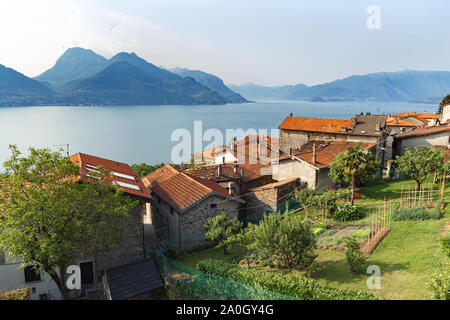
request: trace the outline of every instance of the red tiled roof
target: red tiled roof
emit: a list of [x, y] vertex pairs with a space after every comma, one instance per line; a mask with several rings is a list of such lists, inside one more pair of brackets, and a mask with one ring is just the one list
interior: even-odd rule
[[398, 117], [389, 117], [387, 121], [387, 126], [390, 127], [417, 127], [417, 125], [402, 119]]
[[242, 203], [245, 201], [234, 195], [230, 195], [229, 191], [214, 182], [205, 180], [198, 177], [193, 177], [186, 174], [175, 169], [171, 170], [167, 164], [166, 166], [161, 168], [144, 178], [145, 183], [152, 193], [156, 194], [178, 212], [182, 213], [200, 201], [212, 195], [218, 195], [225, 198]]
[[342, 128], [350, 129], [353, 123], [352, 120], [331, 119], [313, 118], [307, 118], [289, 117], [280, 125], [279, 129], [286, 130], [307, 131], [329, 133], [337, 133], [344, 134], [347, 132], [342, 130]]
[[430, 113], [422, 112], [424, 113], [410, 112], [406, 112], [398, 114], [392, 116], [392, 117], [397, 118], [401, 118], [412, 117], [419, 118], [427, 120], [428, 119], [440, 119], [440, 115], [434, 114], [435, 113]]
[[254, 188], [248, 191], [252, 192], [264, 190], [276, 188], [284, 186], [291, 183], [299, 180], [299, 178], [295, 178], [287, 180], [286, 180], [268, 184], [260, 187]]
[[90, 169], [103, 168], [109, 171], [111, 177], [106, 180], [111, 180], [118, 184], [125, 193], [143, 198], [147, 200], [152, 199], [148, 191], [145, 187], [141, 179], [128, 164], [118, 162], [93, 156], [85, 154], [79, 153], [70, 157], [70, 159], [73, 163], [81, 168], [81, 175], [83, 179], [89, 178], [88, 176]]
[[[364, 148], [372, 148], [377, 144], [373, 143], [349, 142], [335, 142], [322, 149], [316, 151], [316, 162], [313, 161], [313, 152], [306, 152], [294, 155], [295, 157], [307, 162], [316, 168], [321, 169], [328, 168], [335, 160], [337, 156], [346, 151], [350, 148], [358, 145]], [[281, 160], [288, 160], [294, 158], [294, 156], [286, 156], [279, 159]]]
[[409, 132], [403, 133], [396, 135], [396, 139], [401, 139], [413, 137], [424, 136], [445, 132], [450, 132], [450, 128], [449, 124], [444, 126], [434, 126], [423, 128], [419, 128]]
[[[227, 164], [225, 165], [219, 165], [204, 167], [197, 169], [193, 169], [185, 170], [185, 173], [191, 176], [199, 177], [205, 180], [213, 181], [217, 182], [232, 181], [237, 180], [241, 178], [241, 170], [244, 170], [244, 175], [242, 181], [244, 183], [257, 179], [268, 174], [264, 173], [261, 170], [270, 168], [271, 164]], [[221, 174], [219, 177], [219, 166], [221, 169]]]

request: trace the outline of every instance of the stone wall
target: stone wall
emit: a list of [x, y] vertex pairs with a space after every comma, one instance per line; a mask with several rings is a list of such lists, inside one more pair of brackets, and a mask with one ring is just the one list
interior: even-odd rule
[[123, 240], [119, 244], [113, 245], [103, 248], [97, 250], [95, 256], [95, 272], [99, 278], [97, 280], [101, 281], [102, 273], [104, 269], [125, 265], [130, 263], [142, 260], [144, 257], [143, 219], [144, 209], [143, 210], [143, 204], [131, 211], [129, 222], [126, 227], [126, 234]]
[[184, 252], [195, 247], [203, 242], [205, 232], [204, 227], [209, 218], [226, 213], [229, 218], [232, 219], [238, 216], [240, 204], [236, 201], [217, 196], [210, 196], [210, 197], [200, 202], [180, 216], [180, 232], [179, 251]]

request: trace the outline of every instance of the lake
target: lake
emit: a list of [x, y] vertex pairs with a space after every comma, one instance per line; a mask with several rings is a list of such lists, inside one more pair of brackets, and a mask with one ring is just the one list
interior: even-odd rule
[[[204, 131], [210, 128], [216, 128], [222, 131], [225, 137], [225, 129], [268, 129], [276, 129], [291, 112], [297, 117], [350, 118], [361, 112], [375, 114], [394, 114], [408, 111], [413, 112], [436, 111], [431, 105], [406, 103], [369, 103], [365, 102], [321, 103], [282, 101], [264, 101], [250, 104], [230, 104], [222, 106], [148, 106], [86, 107], [32, 107], [0, 108], [0, 162], [4, 162], [10, 155], [8, 144], [16, 144], [23, 153], [30, 147], [44, 147], [57, 150], [56, 145], [70, 144], [70, 154], [81, 152], [131, 164], [144, 162], [149, 163], [171, 162], [171, 149], [179, 142], [171, 142], [171, 135], [174, 130], [183, 128], [193, 132], [195, 121], [202, 121]], [[208, 145], [206, 141], [203, 147]]]

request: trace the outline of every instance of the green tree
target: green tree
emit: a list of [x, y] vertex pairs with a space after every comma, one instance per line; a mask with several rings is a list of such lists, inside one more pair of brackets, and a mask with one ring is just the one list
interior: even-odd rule
[[164, 166], [164, 163], [162, 163], [158, 165], [151, 165], [144, 163], [140, 163], [142, 164], [135, 164], [131, 165], [132, 168], [138, 176], [143, 177], [144, 177], [155, 171], [160, 168]]
[[120, 242], [125, 234], [130, 210], [138, 204], [125, 196], [119, 188], [105, 185], [100, 176], [107, 173], [101, 173], [98, 178], [89, 183], [80, 180], [80, 169], [66, 158], [62, 157], [60, 153], [51, 152], [47, 149], [30, 149], [30, 155], [24, 158], [15, 146], [10, 146], [13, 155], [3, 164], [7, 174], [0, 177], [0, 251], [7, 251], [13, 260], [23, 259], [23, 266], [28, 265], [39, 266], [39, 273], [47, 272], [58, 287], [64, 300], [69, 296], [65, 284], [65, 271], [69, 265], [74, 264], [78, 258], [92, 255], [96, 249]]
[[259, 254], [264, 255], [269, 255], [276, 258], [287, 266], [291, 272], [295, 268], [303, 268], [309, 266], [314, 259], [314, 249], [316, 242], [315, 237], [307, 223], [302, 221], [299, 216], [291, 216], [285, 217], [278, 213], [276, 214], [266, 215], [259, 225], [254, 228], [254, 233], [253, 238], [255, 242], [255, 247]]
[[432, 148], [425, 146], [419, 146], [413, 149], [407, 149], [404, 155], [395, 160], [394, 164], [405, 174], [416, 181], [418, 190], [430, 174], [441, 171], [444, 163], [443, 156], [444, 152], [440, 149]]
[[438, 113], [441, 114], [443, 113], [443, 106], [449, 104], [450, 104], [450, 94], [448, 94], [448, 95], [444, 97], [440, 104]]
[[238, 218], [230, 219], [228, 218], [227, 214], [222, 214], [209, 219], [208, 220], [205, 226], [206, 233], [205, 234], [205, 239], [214, 243], [220, 248], [223, 248], [224, 255], [228, 255], [228, 251], [232, 243], [229, 239], [237, 235], [240, 231], [242, 227], [242, 223], [238, 221]]
[[337, 157], [335, 161], [331, 164], [329, 176], [336, 183], [343, 185], [350, 185], [352, 192], [352, 205], [354, 205], [354, 195], [357, 181], [364, 181], [373, 178], [379, 167], [378, 163], [375, 159], [375, 155], [367, 149], [355, 146], [348, 149], [348, 151], [343, 153]]

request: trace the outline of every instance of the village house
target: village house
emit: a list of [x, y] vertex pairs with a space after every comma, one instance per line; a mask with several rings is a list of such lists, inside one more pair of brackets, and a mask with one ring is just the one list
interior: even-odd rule
[[291, 179], [298, 179], [310, 188], [325, 188], [334, 187], [335, 184], [329, 176], [330, 165], [334, 162], [337, 156], [351, 148], [357, 145], [375, 152], [377, 144], [368, 142], [327, 141], [327, 143], [322, 141], [317, 146], [315, 142], [310, 142], [308, 146], [312, 144], [312, 150], [308, 150], [304, 148], [302, 152], [280, 158], [278, 164], [274, 165], [273, 178], [278, 181], [285, 181]]
[[379, 176], [387, 167], [388, 161], [392, 159], [392, 148], [388, 141], [391, 129], [387, 125], [388, 116], [382, 115], [357, 115], [352, 120], [312, 118], [302, 118], [294, 117], [292, 113], [280, 126], [280, 149], [282, 153], [289, 155], [296, 155], [300, 153], [304, 145], [311, 142], [323, 143], [327, 141], [357, 143], [366, 143], [374, 145], [376, 158], [380, 163], [380, 169]]
[[422, 128], [418, 128], [409, 132], [402, 133], [395, 136], [395, 152], [397, 156], [401, 156], [405, 153], [406, 149], [413, 149], [418, 146], [424, 146], [447, 149], [450, 144], [450, 124], [445, 124], [446, 125], [428, 127]]
[[440, 106], [442, 114], [441, 119], [441, 124], [448, 123], [450, 119], [450, 104], [448, 104]]
[[246, 193], [249, 189], [264, 185], [273, 182], [272, 175], [272, 167], [271, 163], [267, 164], [242, 164], [234, 163], [236, 164], [231, 164], [207, 166], [195, 169], [184, 170], [187, 174], [217, 183], [224, 188], [239, 196]]
[[240, 206], [244, 205], [245, 201], [213, 181], [209, 181], [180, 171], [168, 164], [145, 177], [142, 181], [151, 193], [152, 197], [151, 206], [151, 220], [155, 233], [161, 241], [165, 240], [172, 244], [176, 245], [180, 253], [187, 251], [203, 243], [205, 231], [204, 226], [210, 218], [218, 215], [225, 214], [231, 219], [238, 217]]
[[[81, 268], [81, 279], [83, 291], [87, 289], [101, 290], [102, 286], [102, 278], [104, 270], [135, 262], [144, 259], [143, 217], [145, 213], [146, 203], [150, 202], [151, 196], [141, 180], [129, 165], [122, 163], [84, 154], [79, 153], [70, 157], [71, 161], [81, 168], [81, 180], [89, 182], [90, 173], [97, 172], [100, 167], [109, 171], [111, 177], [108, 182], [121, 188], [125, 195], [138, 201], [139, 205], [132, 210], [127, 228], [126, 236], [120, 244], [112, 245], [107, 248], [97, 248], [92, 257], [80, 257], [76, 263]], [[23, 270], [19, 268], [22, 261], [12, 261], [7, 254], [0, 254], [0, 291], [11, 290], [24, 287], [32, 289], [32, 300], [60, 299], [61, 297], [56, 285], [48, 274], [36, 274], [32, 266], [28, 266]]]
[[256, 164], [261, 163], [266, 164], [279, 156], [279, 138], [270, 137], [261, 135], [250, 135], [241, 140], [234, 139], [226, 146], [221, 146], [206, 150], [202, 152], [192, 155], [194, 160], [197, 163], [201, 163], [207, 165], [230, 164], [238, 163], [245, 164]]
[[434, 126], [438, 125], [441, 119], [440, 115], [433, 113], [429, 113], [425, 112], [421, 113], [413, 112], [405, 112], [403, 113], [397, 114], [392, 116], [393, 118], [397, 118], [405, 121], [415, 125], [418, 127]]

